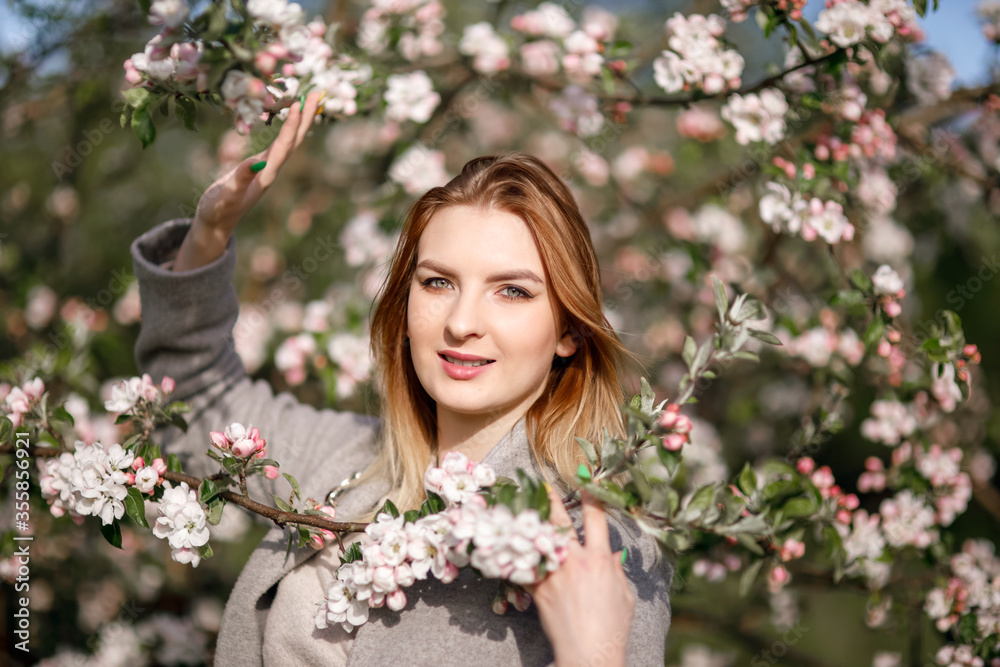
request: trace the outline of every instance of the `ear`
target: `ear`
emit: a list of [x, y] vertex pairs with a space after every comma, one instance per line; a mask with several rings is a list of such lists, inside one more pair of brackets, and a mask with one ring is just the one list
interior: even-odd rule
[[557, 344], [556, 351], [557, 356], [564, 357], [570, 357], [575, 353], [578, 347], [577, 338], [578, 340], [578, 334], [572, 326], [567, 328]]

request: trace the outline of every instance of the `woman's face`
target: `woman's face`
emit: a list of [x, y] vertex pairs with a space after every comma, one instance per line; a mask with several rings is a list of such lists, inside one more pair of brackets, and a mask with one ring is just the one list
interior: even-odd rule
[[[470, 207], [458, 206], [442, 209], [433, 217], [419, 238], [416, 269], [410, 286], [407, 327], [413, 364], [422, 386], [436, 402], [438, 421], [446, 418], [445, 412], [490, 415], [495, 418], [514, 413], [520, 418], [542, 392], [555, 355], [570, 356], [576, 348], [571, 336], [558, 330], [556, 305], [550, 298], [542, 261], [528, 228], [520, 217], [504, 211], [483, 212]], [[460, 356], [490, 361], [478, 367], [458, 365], [447, 358]]]

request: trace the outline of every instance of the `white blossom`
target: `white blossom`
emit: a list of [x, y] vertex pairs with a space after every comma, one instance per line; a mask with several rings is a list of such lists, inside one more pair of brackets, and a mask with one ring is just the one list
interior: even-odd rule
[[386, 113], [386, 118], [393, 121], [400, 122], [409, 119], [419, 123], [426, 122], [440, 102], [440, 96], [433, 88], [433, 84], [427, 74], [422, 69], [408, 74], [394, 74], [389, 76], [387, 80], [387, 87], [384, 97], [387, 104]]
[[209, 535], [206, 513], [198, 501], [196, 490], [189, 488], [186, 482], [181, 482], [177, 487], [165, 481], [163, 495], [159, 503], [159, 515], [152, 529], [153, 534], [158, 538], [167, 540], [172, 550], [172, 559], [182, 563], [189, 563], [196, 568], [200, 561], [198, 549], [208, 543]]
[[736, 142], [745, 145], [753, 142], [762, 141], [774, 145], [784, 137], [785, 129], [784, 115], [788, 112], [788, 105], [784, 96], [779, 90], [770, 88], [761, 91], [759, 94], [751, 93], [744, 96], [737, 94], [733, 94], [721, 111], [722, 117], [736, 128]]

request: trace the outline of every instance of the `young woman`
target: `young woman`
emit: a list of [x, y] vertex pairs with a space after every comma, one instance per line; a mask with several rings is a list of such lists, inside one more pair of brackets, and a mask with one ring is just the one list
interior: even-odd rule
[[[301, 108], [293, 106], [275, 142], [265, 151], [242, 162], [205, 191], [194, 219], [164, 222], [132, 243], [143, 308], [142, 327], [135, 351], [140, 371], [177, 380], [176, 395], [192, 404], [188, 434], [168, 433], [165, 446], [184, 458], [186, 471], [210, 474], [207, 433], [235, 421], [257, 425], [282, 469], [298, 478], [304, 496], [322, 500], [346, 478], [353, 481], [337, 502], [337, 520], [370, 520], [386, 497], [404, 511], [423, 501], [423, 471], [446, 452], [456, 450], [492, 466], [498, 474], [514, 477], [517, 467], [550, 482], [554, 522], [582, 529], [585, 544], [573, 540], [566, 563], [531, 591], [534, 602], [527, 611], [495, 615], [490, 607], [498, 584], [465, 571], [449, 585], [430, 577], [405, 589], [408, 603], [400, 613], [379, 607], [355, 633], [315, 627], [316, 610], [339, 563], [336, 546], [295, 552], [286, 562], [284, 532], [275, 525], [248, 560], [227, 603], [216, 650], [216, 665], [307, 664], [406, 665], [662, 665], [670, 618], [669, 587], [673, 572], [655, 543], [626, 518], [608, 514], [591, 496], [567, 513], [561, 502], [582, 459], [574, 435], [602, 442], [604, 431], [621, 434], [622, 373], [629, 355], [602, 314], [598, 266], [586, 225], [567, 187], [537, 159], [518, 153], [472, 160], [448, 185], [428, 191], [410, 209], [372, 318], [371, 333], [383, 418], [315, 409], [246, 376], [231, 337], [239, 306], [230, 280], [236, 262], [232, 231], [272, 182], [283, 161], [303, 140], [320, 101], [314, 92]], [[250, 494], [288, 494], [287, 483], [255, 478]], [[265, 160], [263, 171], [250, 167]]]

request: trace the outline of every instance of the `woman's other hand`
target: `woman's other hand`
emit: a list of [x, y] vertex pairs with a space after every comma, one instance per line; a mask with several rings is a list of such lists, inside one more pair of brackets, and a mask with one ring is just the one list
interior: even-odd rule
[[[207, 264], [221, 256], [235, 228], [247, 213], [259, 200], [274, 181], [279, 169], [288, 156], [300, 145], [312, 125], [322, 94], [317, 91], [309, 94], [302, 109], [300, 102], [293, 103], [276, 139], [263, 151], [245, 159], [211, 185], [202, 196], [197, 207], [193, 223], [179, 250], [173, 266], [174, 271], [187, 271]], [[252, 166], [265, 161], [263, 167], [256, 170]]]
[[[592, 665], [625, 666], [625, 652], [635, 610], [635, 600], [623, 570], [621, 552], [611, 553], [608, 524], [603, 504], [585, 491], [581, 492], [585, 545], [574, 538], [569, 542], [569, 555], [556, 571], [534, 586], [526, 587], [538, 608], [542, 626], [553, 646], [557, 667]], [[557, 526], [572, 526], [572, 522], [557, 492], [549, 487], [551, 508], [550, 521]]]

